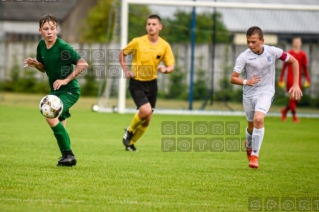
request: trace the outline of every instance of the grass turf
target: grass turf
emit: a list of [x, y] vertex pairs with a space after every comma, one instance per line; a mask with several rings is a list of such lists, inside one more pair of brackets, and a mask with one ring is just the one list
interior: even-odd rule
[[278, 117], [266, 117], [265, 136], [260, 155], [260, 167], [257, 171], [249, 169], [247, 159], [243, 151], [227, 152], [162, 152], [161, 147], [161, 122], [166, 121], [240, 121], [240, 137], [244, 137], [245, 117], [203, 116], [154, 115], [149, 129], [136, 145], [139, 152], [125, 152], [121, 140], [123, 129], [131, 122], [132, 114], [123, 115], [91, 112], [85, 98], [81, 98], [71, 111], [72, 115], [67, 124], [67, 129], [70, 135], [73, 149], [79, 163], [74, 167], [55, 167], [60, 154], [52, 132], [38, 110], [38, 102], [41, 96], [32, 96], [32, 100], [23, 102], [22, 98], [17, 98], [13, 101], [0, 101], [0, 211], [249, 211], [249, 200], [260, 198], [265, 204], [268, 198], [279, 199], [278, 203], [285, 197], [291, 197], [297, 204], [300, 197], [313, 200], [319, 196], [318, 166], [319, 146], [317, 133], [318, 119], [301, 118], [301, 122], [297, 124], [290, 122], [282, 123]]

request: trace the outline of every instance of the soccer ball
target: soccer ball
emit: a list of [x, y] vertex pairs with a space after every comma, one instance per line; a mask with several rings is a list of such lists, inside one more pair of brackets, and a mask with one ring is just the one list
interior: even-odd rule
[[44, 97], [43, 97], [40, 102], [39, 104], [39, 108], [42, 115], [47, 118], [55, 118], [61, 115], [61, 114], [63, 110], [63, 103], [60, 98], [54, 95], [48, 95]]

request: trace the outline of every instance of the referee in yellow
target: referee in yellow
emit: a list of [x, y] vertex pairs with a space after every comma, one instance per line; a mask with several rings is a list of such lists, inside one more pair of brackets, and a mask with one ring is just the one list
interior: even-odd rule
[[[172, 73], [174, 69], [174, 57], [170, 45], [163, 39], [159, 37], [159, 33], [162, 28], [161, 19], [158, 15], [150, 15], [147, 20], [146, 27], [147, 35], [135, 38], [124, 48], [121, 51], [119, 57], [121, 66], [124, 72], [125, 77], [129, 79], [129, 91], [139, 111], [135, 114], [129, 127], [126, 128], [123, 138], [123, 143], [127, 151], [137, 151], [134, 145], [147, 129], [149, 125], [156, 103], [157, 95], [157, 71], [166, 74]], [[129, 67], [126, 63], [125, 58], [128, 54], [133, 56], [132, 63]], [[160, 64], [162, 62], [165, 64]]]

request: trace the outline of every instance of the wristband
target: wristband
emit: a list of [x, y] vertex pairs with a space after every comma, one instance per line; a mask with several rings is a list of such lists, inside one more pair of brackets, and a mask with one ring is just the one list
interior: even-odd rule
[[243, 85], [246, 85], [247, 81], [246, 79], [244, 80], [243, 81]]

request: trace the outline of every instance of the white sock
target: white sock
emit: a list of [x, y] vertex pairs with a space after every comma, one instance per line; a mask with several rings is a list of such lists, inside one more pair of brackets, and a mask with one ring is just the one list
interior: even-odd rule
[[259, 154], [259, 153], [263, 139], [264, 135], [264, 130], [265, 132], [264, 128], [260, 128], [260, 129], [253, 128], [252, 139], [252, 155], [258, 156]]
[[246, 126], [246, 137], [247, 143], [246, 147], [249, 148], [251, 148], [252, 144], [252, 135], [248, 132], [248, 128]]

